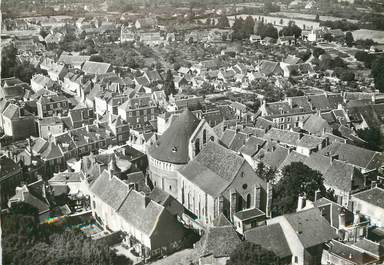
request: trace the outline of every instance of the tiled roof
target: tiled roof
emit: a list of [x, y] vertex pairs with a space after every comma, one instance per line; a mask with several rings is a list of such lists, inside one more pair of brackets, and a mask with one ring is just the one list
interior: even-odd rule
[[257, 137], [251, 136], [246, 142], [239, 150], [239, 152], [250, 156], [254, 156], [260, 148], [264, 145], [266, 141], [263, 139]]
[[337, 155], [339, 160], [345, 161], [351, 164], [365, 169], [372, 170], [381, 167], [384, 160], [384, 156], [380, 153], [349, 144], [339, 143], [334, 142], [330, 145], [319, 151], [323, 155], [328, 156], [332, 156]]
[[351, 195], [355, 198], [359, 199], [368, 203], [384, 209], [384, 189], [377, 187], [375, 187], [375, 188], [357, 193], [353, 195]]
[[351, 246], [335, 240], [332, 240], [329, 244], [328, 252], [352, 263], [349, 264], [374, 264], [375, 261], [378, 261], [378, 259], [369, 254], [352, 247]]
[[316, 208], [310, 209], [291, 214], [285, 215], [284, 216], [296, 233], [301, 243], [303, 244], [304, 248], [308, 248], [322, 244], [327, 242], [332, 239], [337, 237], [333, 229], [328, 222], [323, 216], [322, 218], [321, 212]]
[[82, 69], [85, 73], [90, 74], [103, 74], [108, 72], [111, 68], [111, 64], [107, 63], [97, 62], [90, 61], [86, 61], [83, 66]]
[[280, 143], [285, 144], [296, 146], [297, 144], [300, 139], [300, 134], [296, 132], [291, 132], [291, 131], [274, 128], [271, 128], [264, 136], [265, 139], [267, 139], [280, 142]]
[[205, 148], [191, 161], [185, 166], [178, 171], [190, 181], [215, 198], [217, 196], [226, 189], [236, 176], [238, 172], [245, 162], [244, 158], [240, 157], [234, 152], [210, 141]]
[[208, 228], [206, 234], [202, 237], [201, 242], [202, 247], [201, 252], [201, 257], [212, 255], [216, 258], [225, 257], [229, 257], [232, 252], [236, 249], [237, 245], [241, 243], [241, 241], [236, 232], [232, 226], [221, 226], [217, 227], [212, 227]]
[[292, 254], [288, 245], [287, 240], [280, 225], [281, 224], [272, 224], [270, 225], [262, 226], [245, 231], [245, 240], [255, 244], [259, 245], [268, 250], [273, 252], [277, 257], [283, 258], [291, 256]]

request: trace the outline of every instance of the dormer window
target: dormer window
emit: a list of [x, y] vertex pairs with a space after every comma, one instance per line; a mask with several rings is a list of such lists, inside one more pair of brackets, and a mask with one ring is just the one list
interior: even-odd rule
[[172, 152], [175, 152], [173, 153], [177, 152], [177, 149], [174, 145], [172, 148]]

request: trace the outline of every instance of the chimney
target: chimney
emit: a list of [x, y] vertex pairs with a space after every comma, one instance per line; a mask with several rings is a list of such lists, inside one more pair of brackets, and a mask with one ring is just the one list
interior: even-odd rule
[[371, 181], [371, 189], [372, 189], [376, 187], [377, 187], [377, 181]]
[[338, 217], [339, 221], [339, 228], [344, 228], [346, 224], [345, 219], [345, 214], [344, 212], [340, 212]]
[[230, 217], [229, 215], [230, 221], [233, 221], [233, 216], [236, 211], [237, 203], [237, 195], [235, 190], [231, 189], [230, 191], [229, 189], [230, 206]]
[[354, 216], [353, 223], [354, 225], [358, 225], [360, 222], [360, 217], [359, 213], [355, 213]]
[[328, 156], [330, 157], [330, 164], [332, 165], [334, 160], [338, 159], [338, 155], [334, 155], [336, 154]]
[[108, 170], [110, 179], [112, 178], [113, 174], [113, 173], [116, 169], [115, 164], [115, 155], [113, 154], [111, 159], [108, 165]]
[[306, 200], [305, 195], [299, 195], [298, 199], [298, 203], [297, 212], [302, 210], [305, 206], [305, 204]]
[[315, 191], [315, 196], [314, 201], [316, 201], [320, 199], [321, 197], [321, 192], [319, 189]]

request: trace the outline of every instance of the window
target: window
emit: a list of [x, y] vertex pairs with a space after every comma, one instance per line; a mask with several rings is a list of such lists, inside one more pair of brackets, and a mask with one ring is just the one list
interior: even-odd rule
[[144, 116], [144, 122], [148, 122], [146, 121], [148, 120], [146, 116]]
[[136, 116], [140, 116], [140, 111], [136, 111]]
[[251, 196], [249, 193], [247, 196], [247, 208], [251, 208]]
[[297, 263], [298, 263], [298, 257], [296, 255], [294, 258], [294, 262]]
[[155, 109], [153, 107], [151, 110], [152, 115], [153, 114], [155, 113]]
[[147, 110], [145, 108], [143, 111], [144, 116], [145, 115], [147, 114]]
[[132, 112], [127, 113], [129, 114], [129, 117], [132, 117]]
[[246, 190], [248, 186], [246, 185], [248, 184], [243, 184], [242, 187], [245, 191]]
[[198, 137], [195, 142], [195, 155], [197, 155], [200, 151], [200, 140]]
[[204, 128], [203, 133], [203, 144], [207, 144], [206, 143], [207, 134], [206, 136], [206, 131]]
[[171, 192], [172, 190], [172, 186], [170, 184], [169, 189]]
[[210, 141], [214, 142], [214, 136], [211, 136], [210, 139]]
[[96, 203], [97, 202], [93, 201], [92, 202], [93, 209], [97, 208], [96, 207]]

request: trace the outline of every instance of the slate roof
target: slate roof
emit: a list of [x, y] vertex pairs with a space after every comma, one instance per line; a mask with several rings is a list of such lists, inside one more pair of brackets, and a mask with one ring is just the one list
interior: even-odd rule
[[0, 180], [2, 180], [4, 178], [8, 178], [9, 176], [8, 174], [14, 171], [20, 171], [21, 169], [19, 165], [15, 163], [12, 159], [9, 158], [4, 155], [0, 156]]
[[286, 238], [280, 225], [281, 224], [272, 224], [268, 225], [262, 226], [245, 231], [245, 240], [255, 244], [260, 245], [264, 248], [268, 250], [273, 252], [277, 257], [283, 258], [288, 257], [292, 255]]
[[371, 189], [357, 193], [352, 195], [353, 197], [359, 199], [368, 203], [384, 209], [384, 189], [377, 187]]
[[62, 62], [69, 65], [80, 65], [89, 60], [90, 58], [90, 56], [82, 56], [74, 55], [63, 53], [62, 53], [58, 60], [58, 62]]
[[281, 167], [281, 165], [286, 159], [289, 154], [289, 153], [288, 149], [283, 147], [279, 145], [272, 145], [276, 148], [265, 148], [265, 147], [258, 152], [253, 158], [254, 159], [259, 161], [271, 168], [276, 169], [280, 167]]
[[304, 248], [308, 248], [322, 244], [327, 242], [332, 239], [337, 237], [333, 229], [325, 218], [321, 214], [320, 210], [316, 208], [312, 208], [310, 209], [291, 214], [285, 215], [284, 216], [294, 230], [297, 231], [297, 235]]
[[237, 212], [233, 215], [235, 216], [241, 220], [243, 221], [254, 218], [256, 217], [265, 215], [266, 214], [262, 211], [256, 208], [250, 208], [252, 209], [247, 209], [240, 211]]
[[177, 164], [186, 164], [189, 159], [189, 140], [191, 136], [196, 129], [200, 121], [193, 115], [191, 111], [185, 110], [172, 122], [170, 126], [163, 134], [160, 138], [158, 143], [148, 153], [154, 158], [161, 161]]
[[238, 172], [245, 162], [244, 158], [240, 157], [234, 152], [210, 141], [205, 148], [191, 161], [185, 166], [179, 170], [180, 174], [196, 185], [201, 189], [214, 197], [215, 197], [222, 193], [234, 179]]
[[312, 135], [308, 135], [306, 134], [300, 139], [297, 145], [303, 147], [311, 149], [315, 148], [322, 144], [324, 140], [325, 139], [321, 137], [317, 137]]

